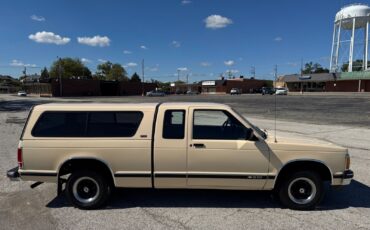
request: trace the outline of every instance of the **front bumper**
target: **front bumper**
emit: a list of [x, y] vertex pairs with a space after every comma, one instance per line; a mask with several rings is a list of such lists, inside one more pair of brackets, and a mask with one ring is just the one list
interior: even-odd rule
[[354, 172], [351, 170], [345, 170], [342, 174], [336, 175], [333, 176], [333, 179], [338, 181], [339, 183], [340, 181], [340, 185], [349, 185], [354, 176]]
[[7, 176], [10, 180], [15, 181], [21, 180], [20, 179], [20, 175], [18, 171], [19, 169], [18, 165], [17, 167], [11, 169], [7, 171]]

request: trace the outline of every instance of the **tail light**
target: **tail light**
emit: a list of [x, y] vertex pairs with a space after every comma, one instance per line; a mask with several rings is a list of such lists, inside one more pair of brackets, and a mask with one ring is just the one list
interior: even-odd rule
[[18, 148], [17, 155], [19, 169], [20, 168], [24, 167], [23, 166], [23, 159], [22, 152], [22, 148]]
[[350, 167], [350, 162], [351, 164], [350, 159], [350, 155], [348, 154], [346, 154], [345, 159], [345, 170], [349, 169]]

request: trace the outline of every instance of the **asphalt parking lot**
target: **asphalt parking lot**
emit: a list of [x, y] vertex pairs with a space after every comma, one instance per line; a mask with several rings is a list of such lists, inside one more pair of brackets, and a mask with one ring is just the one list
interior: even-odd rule
[[278, 136], [297, 136], [319, 138], [349, 148], [352, 159], [352, 168], [355, 173], [355, 178], [349, 186], [339, 189], [328, 188], [326, 198], [316, 211], [294, 211], [282, 208], [269, 192], [239, 191], [187, 190], [121, 189], [115, 192], [106, 209], [91, 211], [82, 211], [71, 207], [64, 195], [56, 197], [56, 184], [44, 184], [34, 189], [29, 188], [30, 182], [9, 182], [5, 175], [6, 171], [16, 165], [16, 148], [22, 128], [29, 110], [33, 105], [52, 102], [89, 102], [93, 101], [108, 102], [187, 101], [209, 101], [229, 104], [241, 112], [262, 128], [273, 131], [273, 125], [275, 97], [258, 95], [224, 96], [170, 96], [162, 98], [130, 97], [94, 98], [56, 98], [18, 97], [7, 95], [0, 95], [0, 222], [3, 229], [124, 229], [294, 229], [300, 228], [321, 229], [370, 229], [370, 143], [370, 94], [318, 94], [296, 95], [277, 97], [277, 130]]

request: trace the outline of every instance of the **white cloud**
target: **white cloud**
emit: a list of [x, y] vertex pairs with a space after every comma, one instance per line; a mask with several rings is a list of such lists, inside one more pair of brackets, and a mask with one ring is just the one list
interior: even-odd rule
[[98, 59], [98, 62], [104, 63], [108, 61], [104, 59]]
[[283, 38], [279, 36], [275, 38], [274, 37], [274, 41], [279, 42], [283, 40]]
[[37, 21], [41, 22], [47, 20], [42, 16], [32, 15], [30, 18], [35, 21]]
[[38, 32], [34, 34], [31, 34], [27, 37], [30, 39], [38, 43], [46, 43], [60, 45], [64, 45], [70, 42], [70, 38], [66, 37], [62, 37], [59, 35], [52, 33], [54, 32], [49, 32], [43, 31], [42, 32]]
[[208, 16], [204, 21], [206, 25], [206, 28], [214, 29], [218, 29], [223, 28], [233, 23], [233, 22], [231, 19], [224, 17], [220, 15], [210, 15], [212, 16]]
[[8, 65], [18, 67], [36, 67], [36, 65], [34, 64], [25, 64], [21, 61], [15, 59]]
[[128, 63], [124, 66], [129, 67], [136, 67], [137, 65], [137, 63], [131, 62]]
[[86, 58], [81, 58], [81, 61], [84, 63], [89, 63], [92, 61]]
[[232, 60], [227, 60], [229, 61], [224, 61], [224, 64], [227, 66], [231, 66], [235, 64], [236, 63]]
[[182, 44], [178, 41], [175, 41], [175, 40], [171, 42], [171, 46], [175, 48], [179, 48], [181, 45]]
[[78, 43], [82, 44], [96, 47], [97, 46], [102, 47], [109, 46], [111, 41], [107, 36], [103, 36], [97, 35], [93, 37], [78, 37], [77, 39]]
[[143, 49], [148, 49], [145, 45], [141, 45], [140, 48]]
[[128, 50], [124, 50], [123, 53], [126, 54], [132, 54], [132, 52]]
[[193, 1], [187, 0], [182, 0], [181, 3], [182, 5], [186, 5], [191, 3]]
[[188, 68], [186, 67], [181, 67], [176, 70], [183, 71], [188, 71]]
[[204, 67], [208, 67], [212, 65], [211, 63], [207, 62], [201, 62], [200, 65]]

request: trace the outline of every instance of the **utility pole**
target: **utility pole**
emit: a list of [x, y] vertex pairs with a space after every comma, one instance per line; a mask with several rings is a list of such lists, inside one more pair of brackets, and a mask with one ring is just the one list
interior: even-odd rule
[[178, 83], [180, 79], [180, 69], [177, 70], [178, 74], [178, 81], [177, 79]]
[[142, 84], [141, 82], [142, 88], [142, 96], [145, 96], [144, 87], [145, 82], [144, 69], [144, 59], [142, 59]]
[[275, 85], [275, 96], [274, 94], [275, 100], [275, 120], [274, 124], [275, 128], [274, 142], [277, 143], [276, 131], [277, 127], [276, 128], [277, 124], [276, 125], [277, 121], [277, 98], [276, 91], [277, 75], [277, 65], [275, 65], [274, 69]]
[[61, 58], [57, 57], [58, 59], [58, 70], [59, 80], [60, 92], [60, 96], [61, 98], [63, 94], [62, 90], [63, 92], [62, 81], [62, 77], [61, 62]]

